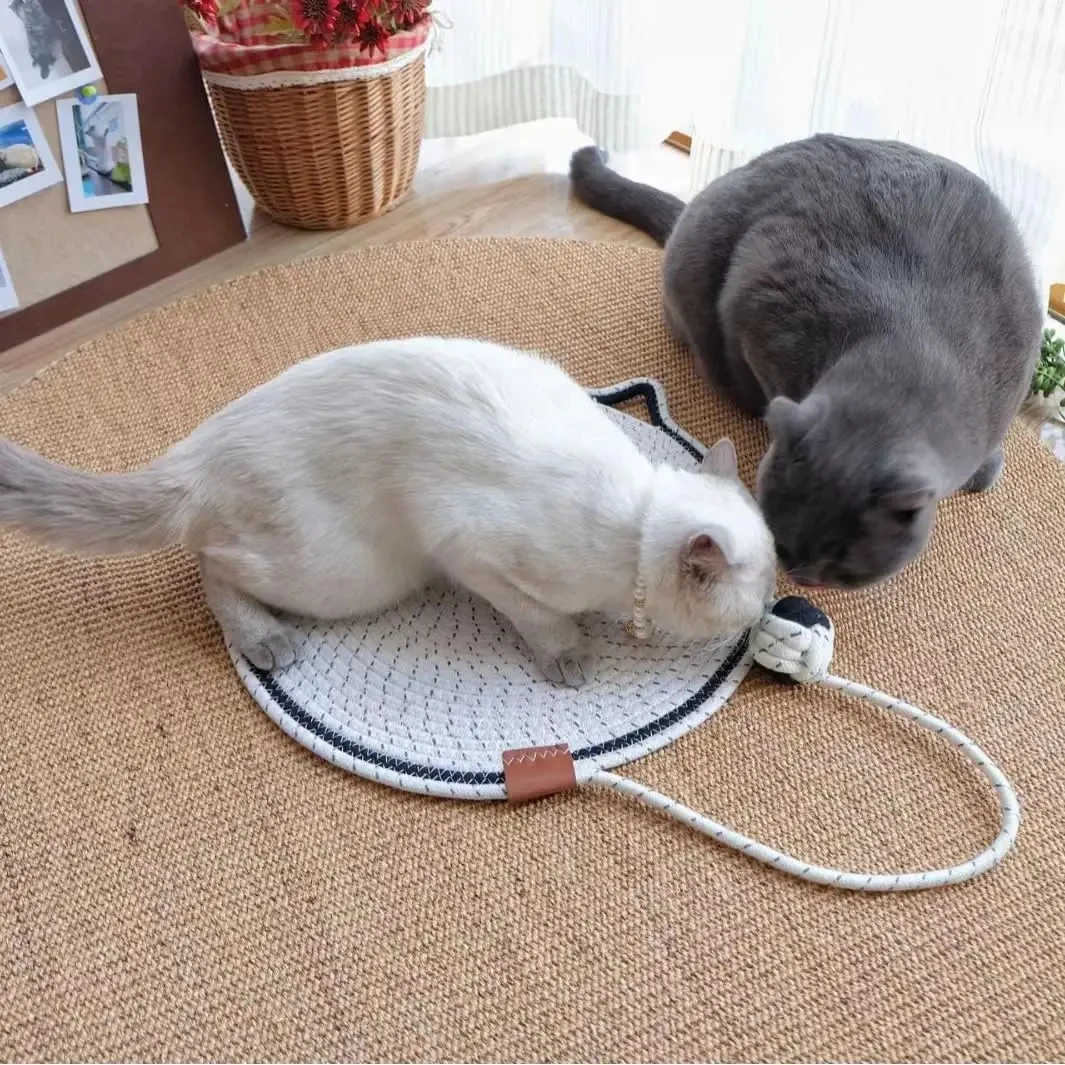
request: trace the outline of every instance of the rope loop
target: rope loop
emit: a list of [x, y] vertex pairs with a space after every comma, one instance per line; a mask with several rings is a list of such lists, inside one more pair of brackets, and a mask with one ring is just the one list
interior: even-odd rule
[[752, 858], [799, 879], [847, 890], [873, 893], [915, 891], [965, 882], [991, 869], [1010, 851], [1019, 832], [1020, 803], [1008, 779], [980, 747], [943, 719], [885, 693], [829, 673], [834, 643], [834, 628], [826, 615], [803, 597], [787, 597], [772, 604], [750, 637], [754, 660], [768, 670], [799, 683], [820, 683], [916, 724], [942, 738], [978, 769], [994, 791], [999, 806], [1000, 828], [992, 843], [971, 859], [951, 867], [894, 874], [847, 871], [809, 863], [753, 839], [631, 779], [599, 769], [588, 782], [627, 795]]

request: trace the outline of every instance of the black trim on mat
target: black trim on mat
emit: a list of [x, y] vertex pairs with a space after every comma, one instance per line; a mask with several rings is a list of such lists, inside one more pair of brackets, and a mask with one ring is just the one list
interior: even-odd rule
[[701, 451], [665, 422], [660, 410], [657, 393], [649, 381], [639, 381], [613, 392], [594, 395], [595, 400], [605, 406], [616, 406], [635, 398], [642, 398], [645, 402], [653, 426], [661, 430], [695, 458], [700, 460], [705, 456]]
[[[503, 772], [462, 772], [445, 770], [383, 755], [345, 738], [308, 714], [282, 689], [270, 674], [250, 665], [251, 672], [263, 686], [274, 701], [289, 718], [336, 750], [360, 762], [402, 775], [419, 779], [469, 785], [504, 785]], [[749, 636], [745, 633], [727, 657], [703, 686], [678, 707], [645, 726], [608, 741], [571, 752], [574, 762], [580, 762], [645, 742], [682, 721], [710, 698], [738, 665], [747, 649]]]
[[[335, 750], [360, 762], [401, 775], [429, 781], [439, 781], [467, 785], [504, 785], [503, 772], [463, 772], [446, 770], [383, 755], [345, 738], [310, 715], [285, 692], [271, 675], [249, 664], [249, 669], [286, 716]], [[703, 686], [680, 705], [654, 721], [622, 736], [571, 752], [575, 762], [592, 759], [645, 742], [679, 723], [705, 703], [736, 668], [747, 650], [750, 633], [745, 633], [719, 667]], [[616, 406], [637, 398], [645, 402], [652, 425], [666, 434], [696, 459], [702, 459], [703, 453], [668, 424], [663, 417], [655, 389], [649, 381], [637, 381], [611, 392], [593, 395], [596, 401], [605, 406]]]

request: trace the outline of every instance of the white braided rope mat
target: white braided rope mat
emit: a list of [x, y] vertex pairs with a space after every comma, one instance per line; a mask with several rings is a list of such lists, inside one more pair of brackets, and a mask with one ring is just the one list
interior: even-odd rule
[[[685, 644], [658, 634], [642, 642], [627, 634], [620, 618], [584, 618], [584, 629], [596, 648], [596, 680], [582, 689], [557, 688], [539, 676], [509, 626], [487, 603], [458, 588], [436, 587], [385, 612], [336, 624], [288, 618], [298, 655], [294, 666], [267, 674], [229, 649], [237, 671], [258, 704], [287, 734], [332, 764], [382, 784], [426, 795], [462, 799], [525, 798], [580, 785], [600, 786], [634, 798], [755, 859], [798, 878], [843, 889], [870, 892], [919, 890], [967, 881], [993, 867], [1011, 849], [1019, 829], [1020, 805], [1008, 780], [981, 749], [946, 722], [900, 700], [828, 673], [835, 635], [829, 618], [805, 600], [793, 597], [774, 603], [756, 628], [727, 644]], [[1001, 829], [990, 846], [967, 862], [953, 867], [896, 874], [851, 872], [810, 864], [753, 840], [645, 786], [608, 770], [660, 749], [704, 722], [726, 702], [755, 662], [796, 682], [825, 684], [897, 715], [941, 736], [978, 767], [997, 795]], [[592, 392], [604, 409], [652, 460], [682, 467], [696, 467], [705, 449], [670, 419], [660, 383], [644, 378]], [[645, 403], [648, 422], [622, 412], [620, 406], [635, 400]]]

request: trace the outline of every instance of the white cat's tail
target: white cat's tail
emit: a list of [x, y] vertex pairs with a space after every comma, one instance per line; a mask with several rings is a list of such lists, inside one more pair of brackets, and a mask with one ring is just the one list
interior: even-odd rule
[[136, 554], [148, 552], [181, 542], [179, 519], [186, 493], [178, 482], [156, 466], [124, 474], [91, 474], [55, 463], [8, 440], [0, 439], [0, 526], [16, 527], [45, 544], [84, 555]]

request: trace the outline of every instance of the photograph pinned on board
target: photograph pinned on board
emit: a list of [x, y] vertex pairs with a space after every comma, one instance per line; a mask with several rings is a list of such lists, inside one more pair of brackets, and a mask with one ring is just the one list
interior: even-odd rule
[[102, 78], [101, 71], [90, 40], [76, 5], [70, 0], [0, 0], [0, 51], [3, 55], [3, 65], [16, 84], [24, 103], [31, 107]]
[[78, 212], [148, 203], [148, 194], [136, 98], [135, 94], [96, 95], [93, 99], [70, 98], [57, 101], [60, 139], [71, 212]]
[[18, 308], [18, 300], [3, 253], [0, 250], [0, 314], [14, 310]]
[[0, 208], [62, 181], [62, 174], [57, 164], [35, 114], [25, 104], [19, 103], [0, 109]]

